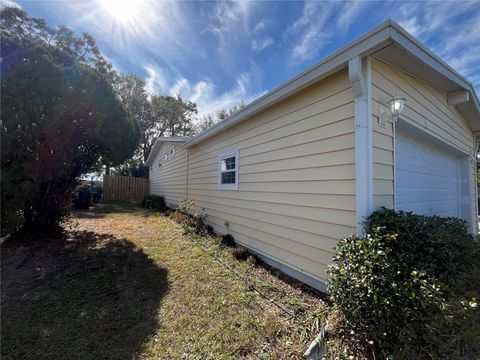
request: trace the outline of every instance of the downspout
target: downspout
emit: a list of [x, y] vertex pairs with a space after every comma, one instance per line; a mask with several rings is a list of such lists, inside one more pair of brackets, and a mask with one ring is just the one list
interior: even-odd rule
[[189, 149], [187, 149], [187, 167], [186, 186], [186, 198], [188, 198], [189, 194]]
[[371, 87], [371, 61], [369, 57], [361, 58], [357, 56], [349, 60], [348, 65], [348, 73], [354, 97], [355, 137], [355, 166], [356, 188], [356, 227], [358, 236], [363, 234], [363, 223], [373, 210], [373, 157], [372, 134]]

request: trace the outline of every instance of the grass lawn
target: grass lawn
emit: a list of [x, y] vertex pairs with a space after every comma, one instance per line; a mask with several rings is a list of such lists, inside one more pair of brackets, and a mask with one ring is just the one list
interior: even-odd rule
[[32, 236], [21, 239], [12, 239], [2, 244], [1, 285], [2, 318], [1, 325], [1, 359], [291, 359], [299, 359], [318, 332], [318, 326], [327, 310], [321, 295], [267, 267], [237, 260], [213, 238], [190, 238], [161, 215], [132, 205], [115, 204], [101, 206], [89, 211], [77, 212], [66, 226], [67, 236], [61, 241]]

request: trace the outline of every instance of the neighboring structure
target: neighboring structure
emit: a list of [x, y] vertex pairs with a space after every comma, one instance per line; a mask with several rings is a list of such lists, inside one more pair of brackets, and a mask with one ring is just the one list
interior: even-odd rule
[[[268, 262], [289, 274], [321, 290], [325, 290], [326, 272], [333, 255], [333, 248], [341, 237], [362, 232], [362, 220], [376, 208], [383, 206], [431, 215], [458, 216], [470, 222], [472, 232], [477, 232], [476, 170], [476, 136], [480, 130], [480, 114], [479, 103], [472, 85], [464, 78], [425, 48], [397, 24], [388, 21], [250, 104], [223, 121], [193, 138], [159, 138], [147, 161], [150, 168], [150, 192], [164, 196], [168, 205], [174, 208], [184, 196], [190, 198], [207, 213], [207, 221], [220, 233], [231, 233], [238, 242], [260, 255]], [[396, 96], [407, 99], [401, 116], [392, 117], [389, 101]]]

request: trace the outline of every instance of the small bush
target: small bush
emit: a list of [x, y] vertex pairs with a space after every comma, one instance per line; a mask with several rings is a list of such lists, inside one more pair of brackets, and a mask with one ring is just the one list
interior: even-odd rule
[[184, 214], [191, 214], [194, 208], [194, 201], [188, 198], [184, 198], [183, 200], [182, 198], [176, 210], [177, 211]]
[[183, 213], [181, 214], [186, 214], [192, 216], [196, 219], [203, 220], [207, 217], [207, 212], [206, 214], [205, 209], [201, 209], [199, 210], [195, 204], [192, 199], [187, 198], [183, 198], [185, 199], [180, 200], [180, 203], [177, 208], [177, 211]]
[[162, 196], [154, 195], [150, 195], [146, 197], [145, 197], [142, 203], [143, 206], [148, 209], [153, 209], [162, 211], [166, 209], [165, 201], [163, 197]]
[[225, 234], [221, 236], [221, 244], [226, 247], [235, 247], [236, 245], [235, 241], [232, 235], [228, 234]]
[[246, 261], [251, 254], [249, 252], [246, 248], [242, 247], [235, 247], [230, 250], [233, 256], [238, 260], [242, 261]]
[[480, 285], [480, 248], [478, 239], [468, 233], [467, 224], [460, 219], [422, 216], [388, 209], [381, 209], [371, 214], [366, 223], [367, 236], [363, 238], [353, 236], [342, 240], [338, 245], [334, 263], [329, 270], [329, 292], [334, 305], [344, 318], [348, 331], [356, 341], [361, 338], [361, 347], [369, 345], [380, 358], [459, 358], [476, 350], [480, 333], [480, 319], [477, 304]]
[[187, 227], [188, 232], [192, 232], [197, 235], [203, 236], [208, 235], [208, 231], [209, 231], [207, 227], [204, 223], [202, 219], [195, 218], [191, 215], [182, 213], [177, 211], [171, 213], [170, 218], [175, 221]]
[[249, 254], [246, 260], [253, 265], [258, 265], [262, 264], [261, 260], [254, 254]]
[[211, 225], [205, 225], [205, 230], [207, 234], [211, 236], [215, 236], [216, 235], [214, 229]]

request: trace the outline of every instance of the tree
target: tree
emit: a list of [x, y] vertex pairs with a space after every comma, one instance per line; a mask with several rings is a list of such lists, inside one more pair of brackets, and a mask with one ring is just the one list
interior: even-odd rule
[[169, 96], [163, 96], [153, 95], [151, 99], [152, 110], [154, 118], [158, 121], [158, 127], [154, 137], [165, 136], [188, 136], [194, 134], [194, 130], [192, 118], [194, 115], [198, 113], [196, 104], [189, 101], [184, 102], [179, 94], [175, 97]]
[[199, 133], [206, 130], [214, 125], [232, 115], [239, 110], [240, 110], [247, 105], [242, 100], [238, 105], [234, 105], [228, 109], [223, 108], [217, 111], [216, 118], [210, 114], [205, 115], [195, 126], [195, 133]]
[[145, 161], [153, 145], [152, 137], [153, 139], [156, 133], [161, 132], [161, 125], [152, 112], [152, 106], [146, 88], [145, 80], [135, 74], [126, 74], [118, 76], [114, 87], [116, 92], [129, 114], [135, 119], [139, 126], [140, 132], [140, 140], [139, 147], [135, 157], [141, 156], [142, 160]]
[[116, 92], [127, 110], [136, 120], [139, 125], [141, 137], [139, 146], [136, 150], [134, 155], [124, 163], [116, 167], [113, 172], [118, 175], [123, 175], [148, 177], [148, 167], [143, 166], [147, 159], [154, 144], [156, 138], [162, 136], [184, 136], [193, 134], [193, 125], [192, 118], [197, 112], [196, 104], [189, 101], [186, 102], [179, 96], [174, 97], [157, 95], [148, 93], [145, 87], [145, 80], [134, 74], [118, 75], [115, 85]]
[[78, 38], [66, 27], [50, 28], [43, 19], [32, 18], [20, 9], [6, 7], [0, 13], [1, 45], [2, 60], [1, 65], [1, 168], [2, 232], [12, 230], [15, 221], [23, 218], [24, 228], [31, 230], [50, 231], [55, 230], [69, 207], [72, 192], [80, 175], [91, 170], [100, 161], [111, 166], [119, 164], [131, 156], [138, 143], [138, 126], [125, 109], [111, 86], [117, 75], [102, 56], [93, 39], [87, 33]]
[[116, 175], [143, 177], [148, 178], [149, 169], [144, 164], [153, 144], [154, 135], [158, 130], [158, 122], [153, 115], [150, 100], [146, 88], [146, 84], [144, 79], [135, 74], [123, 74], [118, 76], [115, 82], [114, 89], [125, 108], [129, 113], [131, 117], [135, 119], [139, 127], [140, 133], [140, 138], [139, 145], [132, 157], [122, 164], [116, 167], [112, 172]]

